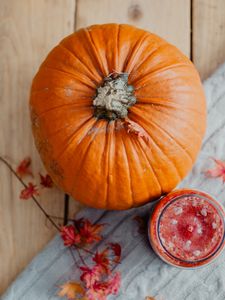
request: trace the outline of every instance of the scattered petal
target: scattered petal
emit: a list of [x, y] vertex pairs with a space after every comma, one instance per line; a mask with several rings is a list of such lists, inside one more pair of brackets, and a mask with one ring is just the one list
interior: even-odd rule
[[220, 160], [216, 159], [213, 158], [214, 161], [216, 165], [214, 169], [210, 169], [205, 172], [205, 175], [209, 177], [221, 177], [224, 183], [225, 181], [225, 162]]
[[27, 175], [31, 175], [31, 176], [33, 175], [31, 170], [30, 168], [31, 162], [31, 158], [29, 157], [27, 157], [23, 159], [17, 167], [16, 172], [20, 178], [22, 178], [26, 176]]
[[83, 300], [86, 298], [80, 298], [85, 295], [85, 291], [84, 289], [79, 283], [75, 282], [68, 282], [59, 287], [62, 289], [58, 292], [58, 296], [62, 297], [66, 296], [68, 300], [77, 299]]
[[20, 194], [20, 199], [26, 200], [34, 196], [38, 196], [39, 194], [37, 187], [33, 183], [29, 182], [26, 188], [23, 189]]
[[48, 188], [52, 188], [53, 186], [53, 182], [50, 176], [51, 175], [46, 174], [45, 176], [41, 174], [39, 174], [40, 176], [40, 183], [43, 187]]
[[81, 242], [81, 238], [80, 235], [75, 229], [73, 225], [66, 225], [68, 226], [63, 226], [61, 229], [61, 238], [63, 239], [65, 247], [66, 246], [70, 246], [78, 244]]

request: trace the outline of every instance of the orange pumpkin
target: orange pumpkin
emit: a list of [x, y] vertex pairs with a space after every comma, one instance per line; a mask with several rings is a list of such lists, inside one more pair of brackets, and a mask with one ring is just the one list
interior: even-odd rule
[[184, 177], [191, 168], [200, 149], [206, 125], [206, 107], [204, 94], [198, 73], [190, 60], [175, 47], [156, 35], [128, 25], [106, 24], [104, 25], [94, 25], [80, 30], [62, 40], [49, 54], [41, 66], [33, 81], [30, 100], [32, 124], [36, 145], [47, 170], [57, 185], [74, 198], [89, 206], [108, 209], [126, 209], [143, 204], [171, 191]]

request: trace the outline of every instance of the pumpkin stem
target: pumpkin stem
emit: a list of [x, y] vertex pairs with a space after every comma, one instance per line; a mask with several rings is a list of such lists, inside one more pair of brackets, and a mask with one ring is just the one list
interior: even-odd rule
[[102, 119], [103, 118], [109, 120], [114, 120], [118, 118], [122, 118], [122, 119], [126, 117], [128, 113], [128, 108], [136, 103], [136, 98], [133, 94], [134, 89], [133, 86], [128, 84], [128, 73], [114, 73], [107, 76], [104, 80], [103, 85], [97, 88], [97, 94], [94, 100], [93, 99], [93, 104], [95, 108], [95, 114], [94, 112], [95, 117]]

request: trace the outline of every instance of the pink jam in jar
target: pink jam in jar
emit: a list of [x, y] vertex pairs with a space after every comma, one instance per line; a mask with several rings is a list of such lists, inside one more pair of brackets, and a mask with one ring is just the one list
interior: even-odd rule
[[224, 217], [225, 215], [223, 207], [215, 200], [207, 194], [199, 191], [183, 189], [172, 192], [158, 202], [151, 216], [149, 226], [149, 238], [153, 249], [163, 260], [172, 265], [189, 268], [198, 267], [209, 263], [215, 259], [224, 247]]

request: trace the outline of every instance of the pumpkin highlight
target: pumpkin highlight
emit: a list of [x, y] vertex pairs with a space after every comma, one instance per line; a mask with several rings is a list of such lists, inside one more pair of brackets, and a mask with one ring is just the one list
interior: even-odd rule
[[32, 127], [36, 145], [46, 169], [56, 184], [78, 201], [92, 207], [108, 209], [126, 209], [141, 205], [171, 191], [185, 176], [193, 165], [200, 149], [206, 126], [206, 105], [203, 89], [197, 72], [191, 61], [175, 47], [153, 34], [129, 25], [106, 24], [104, 25], [94, 25], [80, 30], [62, 40], [49, 54], [41, 66], [33, 81], [30, 100]]

